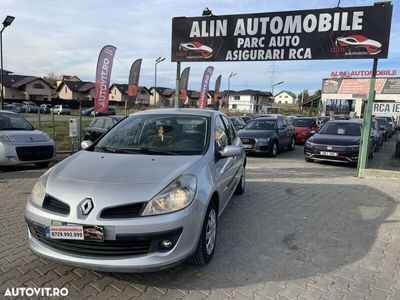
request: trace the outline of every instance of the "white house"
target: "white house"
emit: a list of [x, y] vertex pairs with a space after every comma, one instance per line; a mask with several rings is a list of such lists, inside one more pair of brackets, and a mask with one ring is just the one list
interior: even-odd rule
[[296, 104], [296, 96], [293, 92], [287, 91], [281, 91], [281, 92], [274, 96], [274, 101], [275, 103], [290, 104]]
[[236, 111], [246, 113], [260, 113], [262, 109], [262, 106], [267, 106], [272, 95], [270, 92], [265, 92], [256, 90], [246, 89], [247, 90], [237, 91], [225, 91], [224, 95], [225, 100], [223, 106], [228, 102], [228, 107], [230, 111]]

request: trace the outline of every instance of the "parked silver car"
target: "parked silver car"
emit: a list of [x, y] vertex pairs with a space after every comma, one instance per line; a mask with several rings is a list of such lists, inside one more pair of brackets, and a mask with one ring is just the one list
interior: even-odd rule
[[34, 129], [34, 128], [30, 123], [21, 116], [16, 113], [8, 111], [0, 110], [0, 166], [7, 166], [29, 164], [34, 164], [40, 167], [45, 167], [52, 161], [55, 159], [55, 142], [45, 133]]
[[58, 262], [98, 270], [131, 272], [166, 268], [191, 258], [194, 263], [205, 264], [211, 260], [215, 249], [218, 219], [233, 194], [242, 194], [245, 188], [245, 175], [246, 157], [241, 143], [228, 117], [216, 111], [189, 109], [167, 109], [146, 111], [134, 114], [120, 122], [93, 144], [88, 141], [81, 142], [83, 150], [59, 163], [42, 175], [34, 187], [26, 208], [26, 218], [29, 229], [29, 244], [32, 252]]

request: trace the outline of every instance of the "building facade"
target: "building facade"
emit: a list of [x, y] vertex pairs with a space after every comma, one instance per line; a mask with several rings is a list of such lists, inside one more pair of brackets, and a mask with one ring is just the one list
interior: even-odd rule
[[81, 81], [77, 81], [73, 80], [73, 81], [66, 80], [61, 82], [57, 89], [59, 99], [65, 100], [86, 101], [91, 101], [95, 99], [95, 83], [91, 82]]
[[[331, 78], [329, 79], [324, 79], [321, 98], [322, 114], [324, 115], [339, 114], [349, 114], [358, 117], [363, 116], [365, 103], [368, 98], [370, 79], [368, 78]], [[400, 102], [400, 78], [390, 77], [392, 78], [377, 78], [375, 86], [375, 102]]]
[[261, 113], [263, 109], [263, 106], [267, 106], [272, 95], [270, 92], [265, 92], [254, 90], [246, 89], [248, 90], [236, 91], [229, 91], [229, 94], [226, 90], [224, 93], [225, 97], [223, 107], [227, 104], [230, 111], [235, 111], [243, 113]]
[[274, 101], [275, 103], [288, 104], [296, 104], [296, 98], [297, 98], [295, 94], [289, 91], [281, 91], [281, 92], [274, 96]]

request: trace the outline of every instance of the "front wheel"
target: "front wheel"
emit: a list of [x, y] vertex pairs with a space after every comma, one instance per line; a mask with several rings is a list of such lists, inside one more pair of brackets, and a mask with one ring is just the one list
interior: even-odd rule
[[272, 157], [276, 157], [278, 152], [278, 146], [276, 141], [274, 142], [273, 143], [272, 148], [270, 152], [270, 156]]
[[206, 215], [203, 223], [202, 230], [198, 243], [196, 250], [191, 259], [192, 262], [199, 265], [204, 265], [208, 263], [212, 258], [214, 253], [216, 241], [217, 229], [217, 214], [215, 204], [211, 201], [207, 209]]

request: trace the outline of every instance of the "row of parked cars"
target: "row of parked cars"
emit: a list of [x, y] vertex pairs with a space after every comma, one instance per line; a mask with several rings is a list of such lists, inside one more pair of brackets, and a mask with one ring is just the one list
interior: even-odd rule
[[[235, 127], [247, 153], [264, 153], [270, 156], [275, 157], [280, 150], [294, 150], [296, 144], [304, 144], [304, 153], [306, 162], [321, 161], [330, 161], [350, 164], [355, 166], [357, 165], [360, 146], [363, 119], [352, 119], [348, 116], [344, 115], [324, 116], [315, 118], [313, 117], [305, 117], [301, 115], [286, 116], [280, 115], [267, 115], [263, 116], [253, 116], [231, 117], [231, 120]], [[369, 158], [373, 158], [373, 152], [378, 152], [384, 141], [386, 141], [396, 132], [396, 126], [394, 117], [374, 117], [372, 123], [369, 152]]]
[[64, 114], [68, 115], [72, 112], [69, 106], [64, 104], [62, 105], [57, 105], [45, 104], [37, 105], [35, 102], [31, 101], [23, 101], [22, 103], [16, 102], [10, 103], [5, 103], [4, 106], [4, 110], [10, 111], [18, 113], [38, 113], [40, 110], [40, 113], [47, 114], [53, 112], [59, 115]]

